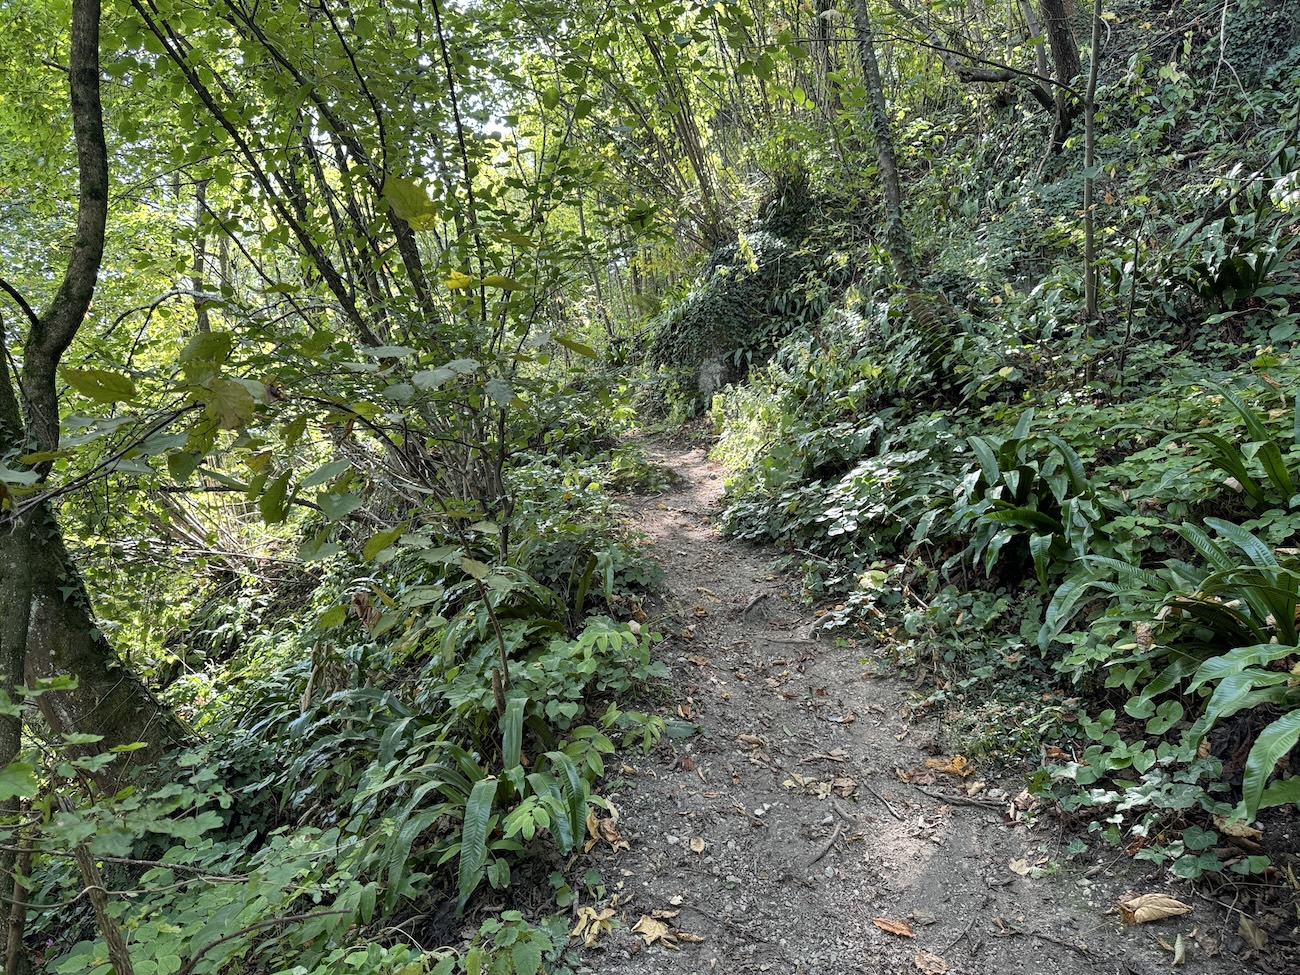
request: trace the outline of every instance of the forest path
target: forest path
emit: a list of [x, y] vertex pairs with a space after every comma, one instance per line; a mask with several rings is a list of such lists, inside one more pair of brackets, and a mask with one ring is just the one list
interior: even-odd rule
[[[790, 582], [772, 573], [773, 553], [723, 538], [714, 527], [724, 475], [700, 447], [650, 446], [651, 458], [682, 477], [681, 486], [664, 495], [626, 500], [631, 522], [648, 536], [667, 576], [656, 629], [675, 632], [658, 650], [672, 672], [670, 699], [662, 708], [700, 726], [693, 737], [665, 737], [649, 755], [622, 755], [622, 769], [611, 768], [607, 790], [630, 850], [593, 853], [617, 912], [615, 931], [584, 952], [582, 971], [607, 975], [939, 973], [1141, 974], [1171, 970], [1173, 944], [1182, 935], [1187, 972], [1236, 973], [1251, 970], [1219, 948], [1236, 937], [1222, 912], [1185, 891], [1166, 891], [1161, 870], [1140, 878], [1120, 851], [1068, 859], [1060, 826], [1048, 815], [1029, 820], [1015, 812], [1019, 783], [972, 788], [980, 773], [965, 779], [924, 768], [933, 727], [911, 717], [906, 702], [910, 687], [864, 656], [870, 649], [837, 647], [833, 639], [809, 640], [811, 619], [789, 598]], [[1148, 925], [1124, 926], [1115, 907], [1118, 896], [1137, 893], [1174, 893], [1195, 906], [1191, 914]], [[919, 785], [903, 781], [896, 769], [921, 779]]]

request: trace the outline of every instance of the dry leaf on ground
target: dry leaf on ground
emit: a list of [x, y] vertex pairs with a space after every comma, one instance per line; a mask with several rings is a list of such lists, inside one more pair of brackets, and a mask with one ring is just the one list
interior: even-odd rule
[[883, 918], [873, 918], [873, 924], [884, 931], [902, 937], [912, 938], [915, 936], [911, 927], [906, 921]]
[[939, 757], [926, 759], [924, 763], [925, 767], [944, 774], [949, 774], [964, 778], [970, 776], [975, 770], [975, 765], [962, 755], [955, 755], [950, 759]]
[[581, 938], [585, 946], [589, 947], [593, 946], [601, 935], [609, 935], [612, 931], [612, 920], [617, 912], [611, 908], [605, 908], [598, 911], [590, 906], [583, 906], [578, 909], [578, 916], [576, 926], [569, 932], [570, 937]]
[[1243, 914], [1239, 919], [1237, 934], [1253, 948], [1262, 950], [1267, 944], [1269, 939], [1267, 933], [1252, 920]]
[[1214, 820], [1216, 828], [1225, 835], [1231, 837], [1249, 839], [1258, 839], [1263, 835], [1260, 830], [1241, 820], [1233, 820], [1226, 816], [1215, 815]]
[[612, 804], [608, 807], [611, 816], [607, 819], [598, 818], [595, 807], [587, 809], [586, 821], [588, 839], [584, 846], [584, 852], [590, 852], [592, 848], [602, 841], [607, 842], [613, 851], [630, 850], [630, 845], [617, 829], [616, 824], [619, 817], [616, 809]]
[[1125, 922], [1140, 924], [1153, 922], [1189, 913], [1193, 907], [1165, 894], [1147, 894], [1122, 898], [1118, 902]]
[[942, 958], [929, 952], [917, 952], [914, 957], [914, 963], [917, 969], [925, 975], [946, 975], [949, 969], [946, 961]]
[[657, 942], [671, 949], [677, 949], [676, 937], [669, 926], [664, 922], [643, 914], [636, 925], [631, 929], [634, 934], [640, 934], [647, 947]]
[[697, 854], [702, 854], [706, 847], [706, 842], [701, 838], [697, 837], [690, 840], [690, 849]]

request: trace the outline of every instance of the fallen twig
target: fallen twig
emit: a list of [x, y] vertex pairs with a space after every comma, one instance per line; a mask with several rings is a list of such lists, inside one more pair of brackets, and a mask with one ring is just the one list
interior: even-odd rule
[[842, 824], [837, 821], [830, 837], [820, 849], [808, 862], [805, 867], [805, 870], [809, 869], [825, 856], [833, 846], [841, 833], [842, 828]]
[[938, 801], [956, 805], [964, 805], [1001, 811], [1004, 807], [1004, 803], [957, 795], [948, 795], [932, 792], [918, 785], [912, 785], [915, 789], [927, 796]]
[[895, 809], [893, 805], [882, 795], [869, 785], [864, 784], [865, 788], [882, 803], [894, 818], [900, 821], [904, 821], [907, 817]]

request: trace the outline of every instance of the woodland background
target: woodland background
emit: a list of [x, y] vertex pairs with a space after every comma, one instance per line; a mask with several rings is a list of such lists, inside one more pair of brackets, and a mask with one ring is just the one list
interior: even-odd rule
[[[1021, 2], [630, 2], [0, 0], [0, 843], [6, 972], [372, 972], [532, 972], [564, 966], [572, 912], [598, 903], [599, 879], [537, 868], [598, 836], [605, 758], [675, 730], [654, 705], [656, 627], [641, 605], [660, 572], [622, 527], [610, 493], [653, 490], [662, 477], [630, 434], [707, 422], [730, 471], [726, 530], [773, 546], [801, 578], [825, 636], [873, 645], [925, 678], [921, 706], [947, 709], [967, 752], [1026, 767], [1035, 793], [1074, 822], [1182, 877], [1246, 883], [1270, 869], [1269, 855], [1226, 855], [1220, 839], [1294, 813], [1300, 786], [1289, 756], [1299, 736], [1300, 420], [1297, 397], [1300, 23], [1292, 0]], [[546, 910], [488, 915], [468, 942], [447, 942], [484, 889], [506, 893], [520, 876], [551, 892]]]

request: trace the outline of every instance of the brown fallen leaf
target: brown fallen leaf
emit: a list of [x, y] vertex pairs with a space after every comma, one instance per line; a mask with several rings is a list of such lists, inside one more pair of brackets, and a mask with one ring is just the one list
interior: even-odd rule
[[1216, 815], [1214, 821], [1217, 829], [1225, 835], [1230, 837], [1248, 839], [1258, 839], [1263, 835], [1260, 830], [1241, 820], [1233, 820], [1226, 816]]
[[851, 798], [857, 787], [855, 780], [846, 776], [837, 776], [832, 780], [831, 785], [836, 794], [843, 798]]
[[643, 914], [636, 925], [631, 929], [633, 933], [640, 935], [647, 946], [653, 945], [657, 942], [670, 949], [676, 950], [678, 946], [675, 935], [671, 928], [665, 922]]
[[1269, 938], [1267, 933], [1252, 920], [1244, 915], [1240, 915], [1237, 932], [1248, 945], [1255, 949], [1262, 949], [1267, 945]]
[[906, 921], [883, 918], [873, 918], [873, 924], [884, 931], [902, 937], [912, 938], [915, 936], [911, 927]]
[[702, 854], [706, 848], [706, 842], [701, 838], [697, 837], [690, 840], [690, 849], [697, 854]]
[[1032, 868], [1027, 859], [1020, 858], [1010, 860], [1009, 865], [1010, 870], [1020, 876], [1027, 876], [1032, 872]]
[[685, 659], [689, 662], [699, 667], [703, 667], [709, 664], [710, 659], [701, 655], [687, 655]]
[[630, 844], [616, 828], [619, 815], [615, 807], [609, 803], [608, 808], [610, 816], [607, 820], [598, 817], [595, 807], [589, 808], [586, 815], [586, 825], [588, 833], [588, 839], [584, 845], [584, 852], [588, 852], [603, 840], [616, 852], [622, 850], [630, 851]]
[[925, 975], [946, 975], [949, 969], [946, 961], [942, 958], [929, 952], [917, 952], [914, 957], [914, 963], [917, 969]]
[[1118, 902], [1123, 919], [1129, 923], [1149, 923], [1186, 914], [1192, 911], [1192, 907], [1165, 894], [1147, 894], [1122, 898]]
[[975, 766], [963, 756], [957, 754], [950, 759], [939, 757], [926, 759], [924, 763], [925, 767], [943, 774], [948, 774], [963, 778], [970, 776], [975, 770]]

